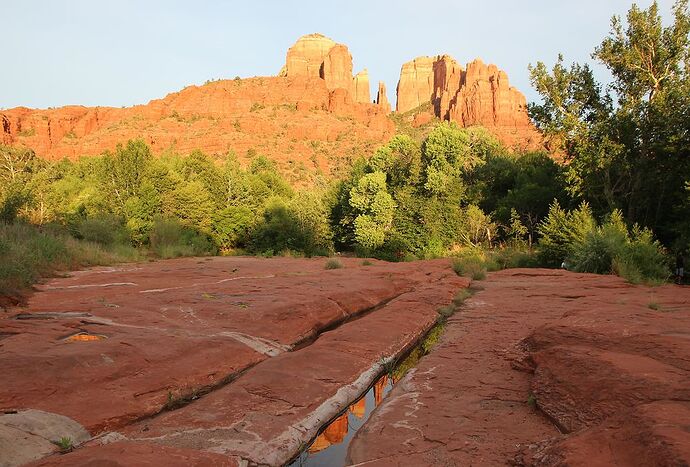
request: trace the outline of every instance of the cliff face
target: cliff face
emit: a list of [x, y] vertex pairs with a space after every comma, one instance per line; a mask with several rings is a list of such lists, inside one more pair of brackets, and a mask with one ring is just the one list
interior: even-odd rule
[[509, 85], [507, 74], [493, 65], [486, 65], [479, 59], [473, 60], [464, 70], [451, 56], [443, 55], [434, 57], [419, 57], [402, 65], [398, 91], [397, 111], [403, 113], [427, 103], [432, 104], [434, 114], [441, 119], [454, 121], [464, 127], [478, 125], [488, 128], [507, 146], [523, 149], [538, 149], [544, 144], [541, 135], [532, 124], [527, 113], [526, 99], [522, 93]]
[[432, 97], [434, 89], [433, 68], [434, 57], [419, 57], [402, 65], [399, 82], [397, 88], [397, 98], [396, 111], [402, 113], [406, 112], [430, 101]]
[[[69, 106], [55, 109], [36, 110], [21, 107], [0, 112], [0, 142], [9, 145], [20, 145], [34, 149], [38, 155], [49, 159], [74, 158], [114, 149], [116, 144], [135, 138], [143, 138], [157, 155], [169, 149], [184, 153], [199, 149], [211, 154], [220, 154], [232, 150], [241, 158], [253, 151], [274, 159], [284, 168], [303, 167], [326, 172], [347, 156], [367, 154], [394, 135], [395, 126], [387, 114], [391, 111], [384, 83], [379, 83], [375, 104], [371, 101], [369, 75], [365, 69], [353, 76], [352, 57], [347, 47], [319, 34], [302, 36], [288, 51], [285, 64], [278, 76], [216, 81], [200, 86], [191, 86], [146, 104], [126, 108]], [[420, 57], [403, 65], [398, 86], [397, 112], [406, 112], [428, 102], [433, 104], [433, 112], [440, 118], [456, 121], [462, 126], [483, 125], [495, 132], [506, 145], [532, 148], [541, 144], [541, 137], [528, 119], [524, 95], [509, 85], [507, 75], [495, 66], [476, 60], [463, 69], [452, 57], [444, 56]]]
[[371, 103], [370, 90], [370, 86], [368, 72], [366, 68], [355, 75], [354, 80], [353, 88], [354, 96], [354, 101], [360, 103]]

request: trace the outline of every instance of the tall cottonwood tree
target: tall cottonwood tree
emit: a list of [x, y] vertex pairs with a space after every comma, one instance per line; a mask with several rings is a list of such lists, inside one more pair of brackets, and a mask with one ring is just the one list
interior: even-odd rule
[[666, 243], [683, 236], [685, 219], [690, 215], [683, 188], [690, 179], [690, 17], [688, 13], [688, 0], [679, 0], [673, 5], [673, 23], [664, 27], [656, 2], [645, 10], [633, 5], [624, 20], [617, 16], [612, 19], [610, 33], [595, 50], [592, 56], [610, 70], [614, 81], [606, 88], [596, 81], [589, 66], [577, 64], [566, 67], [561, 55], [550, 71], [542, 62], [530, 67], [532, 84], [542, 97], [542, 103], [530, 105], [530, 114], [547, 138], [553, 149], [561, 153], [567, 163], [568, 188], [575, 197], [589, 201], [599, 214], [621, 209], [629, 223], [635, 223], [654, 228]]

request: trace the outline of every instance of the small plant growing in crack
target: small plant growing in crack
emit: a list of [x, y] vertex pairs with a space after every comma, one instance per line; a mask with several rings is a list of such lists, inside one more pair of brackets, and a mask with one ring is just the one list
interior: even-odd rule
[[72, 451], [74, 447], [72, 439], [69, 437], [61, 437], [60, 439], [53, 441], [53, 445], [54, 443], [60, 449], [60, 453], [67, 453]]
[[527, 401], [526, 401], [528, 406], [533, 410], [536, 410], [537, 408], [537, 401], [536, 396], [532, 393], [531, 392], [528, 396]]
[[444, 306], [443, 306], [437, 309], [437, 313], [439, 314], [439, 321], [441, 322], [445, 322], [448, 318], [454, 314], [456, 307], [452, 304]]
[[392, 376], [394, 371], [396, 367], [397, 361], [395, 358], [386, 358], [383, 354], [379, 360], [380, 365], [384, 371], [388, 376]]
[[335, 269], [339, 269], [343, 267], [342, 263], [337, 259], [332, 258], [328, 260], [325, 266], [325, 269], [330, 270]]
[[175, 396], [172, 391], [168, 391], [167, 396], [166, 405], [165, 403], [165, 408], [170, 410], [174, 408], [177, 402], [177, 398]]

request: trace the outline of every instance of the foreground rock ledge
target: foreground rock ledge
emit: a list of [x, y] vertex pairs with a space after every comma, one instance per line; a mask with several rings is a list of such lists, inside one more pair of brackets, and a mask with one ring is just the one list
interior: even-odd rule
[[689, 465], [690, 459], [690, 289], [671, 285], [655, 288], [631, 285], [616, 277], [543, 270], [511, 270], [492, 274], [481, 284], [484, 290], [471, 298], [460, 313], [451, 318], [441, 344], [398, 384], [356, 436], [349, 448], [349, 460], [355, 465], [504, 465], [508, 463], [535, 465]]
[[343, 269], [325, 270], [326, 259], [196, 258], [88, 270], [46, 283], [24, 309], [8, 312], [0, 322], [0, 373], [10, 376], [0, 388], [0, 410], [35, 408], [70, 417], [95, 436], [72, 453], [48, 458], [42, 465], [80, 465], [116, 458], [124, 465], [160, 458], [169, 463], [254, 462], [279, 466], [298, 453], [326, 422], [354, 401], [376, 379], [386, 360], [410, 347], [438, 319], [437, 309], [451, 302], [456, 292], [469, 282], [453, 273], [448, 260], [393, 264], [375, 261], [365, 265], [361, 259], [342, 259]]

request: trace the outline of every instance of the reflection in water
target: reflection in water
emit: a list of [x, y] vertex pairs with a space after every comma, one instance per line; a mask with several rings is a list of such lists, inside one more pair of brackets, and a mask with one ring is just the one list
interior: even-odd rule
[[70, 342], [79, 342], [94, 341], [101, 340], [106, 338], [106, 336], [96, 334], [92, 334], [85, 332], [79, 332], [68, 337], [63, 340]]
[[438, 340], [443, 330], [442, 325], [436, 325], [426, 336], [402, 361], [398, 361], [390, 374], [380, 377], [362, 398], [350, 405], [348, 409], [328, 424], [308, 448], [290, 463], [290, 467], [305, 466], [344, 466], [349, 444], [357, 431], [366, 421], [375, 408], [379, 405], [392, 388], [407, 372], [417, 364], [420, 358], [427, 354]]
[[375, 408], [379, 404], [392, 388], [394, 381], [385, 374], [368, 390], [364, 396], [355, 402], [344, 412], [327, 425], [305, 452], [304, 452], [290, 464], [291, 467], [302, 466], [332, 466], [345, 465], [345, 460], [349, 444], [356, 432], [366, 421]]

